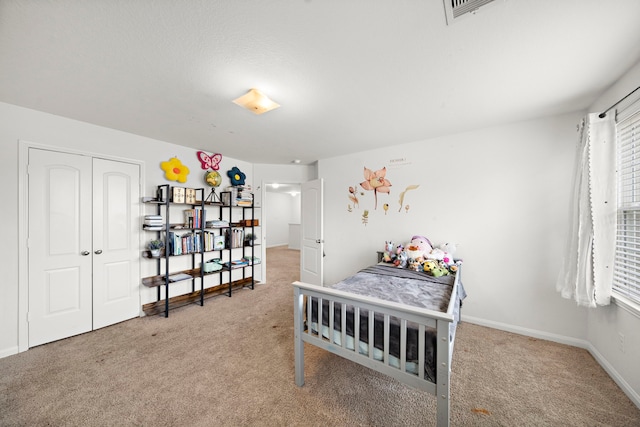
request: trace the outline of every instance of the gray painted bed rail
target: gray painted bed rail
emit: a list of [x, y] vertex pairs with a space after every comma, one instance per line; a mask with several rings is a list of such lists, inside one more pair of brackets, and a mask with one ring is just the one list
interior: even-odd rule
[[[437, 399], [437, 427], [449, 426], [450, 412], [450, 370], [455, 334], [454, 311], [458, 291], [459, 273], [455, 281], [446, 313], [414, 307], [370, 297], [349, 293], [325, 287], [294, 281], [294, 325], [295, 381], [298, 386], [304, 386], [304, 342], [314, 345], [357, 363], [394, 378], [401, 382], [436, 395]], [[373, 331], [374, 313], [384, 315], [384, 347], [382, 360], [374, 359], [374, 345], [368, 345], [367, 354], [362, 354], [359, 350], [359, 313], [363, 310], [368, 311], [369, 331], [368, 343], [373, 343]], [[309, 325], [305, 329], [305, 303], [308, 313], [311, 313], [312, 301], [316, 297], [318, 319], [322, 319], [323, 300], [329, 301], [329, 331], [334, 331], [334, 308], [341, 310], [341, 324], [339, 340], [332, 333], [330, 339], [321, 333], [315, 333]], [[425, 378], [424, 334], [426, 326], [437, 330], [437, 342], [448, 345], [437, 345], [436, 360], [436, 372], [437, 384]], [[406, 370], [407, 321], [419, 324], [419, 351], [417, 375]], [[400, 368], [389, 365], [389, 324], [391, 316], [400, 319]], [[354, 348], [347, 348], [346, 323], [346, 314], [347, 306], [353, 306], [355, 311], [354, 322]]]

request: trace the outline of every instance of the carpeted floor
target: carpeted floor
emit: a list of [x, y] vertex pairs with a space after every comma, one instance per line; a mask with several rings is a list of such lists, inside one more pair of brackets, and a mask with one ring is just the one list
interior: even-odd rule
[[[233, 297], [220, 296], [206, 301], [204, 307], [193, 305], [174, 310], [168, 319], [158, 316], [135, 319], [83, 335], [44, 345], [0, 360], [0, 426], [387, 426], [435, 426], [435, 397], [311, 346], [306, 346], [305, 387], [299, 388], [293, 382], [293, 292], [290, 283], [299, 277], [298, 252], [281, 247], [268, 249], [267, 283], [235, 293]], [[464, 323], [459, 326], [452, 368], [452, 426], [640, 426], [640, 412], [585, 350], [543, 341]]]

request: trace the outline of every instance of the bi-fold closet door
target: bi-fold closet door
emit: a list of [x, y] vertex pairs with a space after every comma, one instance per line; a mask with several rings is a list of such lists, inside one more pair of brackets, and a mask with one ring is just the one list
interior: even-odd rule
[[86, 332], [138, 316], [140, 312], [139, 233], [139, 191], [140, 165], [80, 155], [30, 148], [28, 172], [28, 223], [29, 307], [28, 318], [30, 347]]

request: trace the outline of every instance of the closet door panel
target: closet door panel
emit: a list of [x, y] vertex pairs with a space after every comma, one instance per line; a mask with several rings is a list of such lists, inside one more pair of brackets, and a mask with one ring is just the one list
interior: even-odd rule
[[92, 327], [92, 282], [91, 231], [91, 159], [82, 156], [36, 149], [29, 149], [29, 236], [28, 241], [29, 259], [29, 347], [89, 331]]
[[93, 170], [93, 201], [94, 223], [93, 235], [94, 301], [93, 326], [96, 329], [126, 320], [138, 316], [141, 308], [139, 294], [140, 279], [139, 270], [140, 245], [139, 240], [139, 205], [140, 201], [139, 188], [139, 166], [131, 164], [101, 159], [94, 159]]

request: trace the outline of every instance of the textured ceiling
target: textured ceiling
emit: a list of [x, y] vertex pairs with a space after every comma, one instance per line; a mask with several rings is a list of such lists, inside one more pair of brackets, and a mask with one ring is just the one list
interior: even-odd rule
[[[0, 101], [257, 163], [285, 164], [297, 158], [305, 165], [323, 158], [509, 122], [586, 109], [597, 96], [640, 59], [640, 0], [499, 0], [447, 27], [442, 0], [251, 0], [235, 1], [193, 0], [0, 0]], [[231, 102], [254, 86], [283, 106], [258, 117]]]

